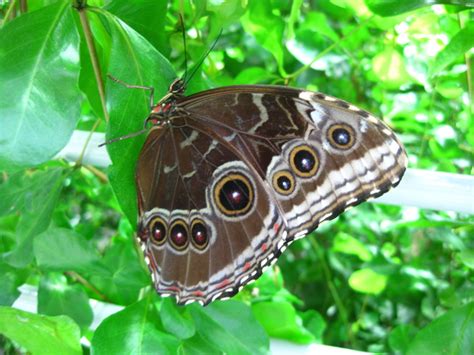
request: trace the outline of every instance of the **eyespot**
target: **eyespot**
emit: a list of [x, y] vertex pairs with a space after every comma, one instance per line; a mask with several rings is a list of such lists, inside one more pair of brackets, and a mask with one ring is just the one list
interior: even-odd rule
[[242, 174], [238, 173], [232, 173], [221, 178], [216, 184], [214, 188], [214, 198], [220, 211], [227, 216], [238, 216], [243, 215], [249, 211], [254, 201], [254, 192], [251, 184], [248, 178]]
[[165, 242], [167, 235], [166, 222], [160, 217], [157, 217], [153, 218], [149, 225], [150, 227], [150, 233], [152, 242], [156, 244], [161, 245]]
[[289, 155], [289, 162], [292, 169], [298, 176], [306, 178], [314, 176], [318, 170], [319, 166], [319, 160], [316, 151], [311, 147], [307, 145], [301, 145], [293, 148]]
[[189, 242], [189, 233], [188, 228], [184, 220], [178, 219], [171, 224], [169, 233], [169, 237], [171, 244], [175, 249], [180, 250], [184, 250], [188, 246]]
[[273, 176], [272, 181], [273, 188], [280, 194], [285, 195], [290, 195], [295, 189], [295, 180], [293, 176], [290, 171], [286, 170], [276, 172]]
[[209, 231], [204, 222], [200, 219], [196, 219], [192, 222], [191, 227], [191, 235], [193, 244], [196, 248], [200, 250], [204, 250], [207, 246], [209, 242]]
[[355, 141], [355, 133], [352, 127], [346, 124], [335, 124], [330, 126], [327, 132], [327, 138], [331, 144], [334, 148], [346, 150], [350, 148], [354, 145]]

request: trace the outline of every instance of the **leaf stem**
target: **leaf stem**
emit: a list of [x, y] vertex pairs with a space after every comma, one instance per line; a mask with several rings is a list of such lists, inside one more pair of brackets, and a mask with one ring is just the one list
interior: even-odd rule
[[94, 174], [100, 181], [104, 183], [108, 183], [109, 181], [107, 175], [100, 170], [91, 165], [85, 165], [84, 168], [85, 168]]
[[83, 285], [90, 290], [95, 294], [102, 300], [107, 302], [111, 302], [111, 300], [104, 294], [100, 291], [93, 285], [87, 280], [81, 276], [81, 275], [74, 271], [66, 271], [65, 274], [73, 279]]
[[14, 16], [15, 18], [15, 13], [13, 12], [16, 7], [17, 0], [12, 0], [12, 1], [7, 9], [7, 10], [3, 19], [2, 28], [10, 19], [11, 16], [13, 20]]
[[109, 121], [109, 117], [108, 112], [106, 106], [105, 94], [104, 83], [102, 79], [102, 75], [97, 53], [94, 43], [93, 37], [86, 11], [87, 7], [84, 1], [83, 5], [77, 8], [79, 14], [80, 20], [86, 41], [87, 45], [97, 84], [102, 107], [104, 118], [107, 123]]
[[85, 154], [86, 150], [91, 139], [92, 135], [95, 131], [100, 123], [100, 119], [97, 119], [89, 133], [79, 156], [74, 165], [78, 167], [82, 165], [83, 158]]

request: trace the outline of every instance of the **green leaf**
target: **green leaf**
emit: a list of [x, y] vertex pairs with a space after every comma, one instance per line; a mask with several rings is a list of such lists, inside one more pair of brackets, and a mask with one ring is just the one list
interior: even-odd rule
[[166, 56], [169, 54], [170, 48], [168, 41], [168, 37], [165, 28], [168, 0], [142, 0], [134, 1], [133, 4], [126, 0], [115, 0], [108, 3], [104, 8], [106, 10], [118, 17], [147, 40], [160, 52]]
[[162, 300], [160, 312], [161, 318], [163, 326], [167, 331], [175, 336], [180, 339], [185, 339], [190, 338], [194, 335], [196, 331], [194, 323], [187, 309], [183, 307], [176, 305], [175, 301], [170, 298], [166, 298]]
[[111, 245], [106, 250], [102, 262], [108, 269], [113, 272], [109, 275], [103, 275], [95, 274], [90, 277], [92, 284], [108, 297], [112, 302], [120, 304], [127, 305], [137, 300], [140, 290], [144, 287], [152, 284], [147, 270], [143, 269], [139, 261], [142, 256], [137, 254], [130, 239], [124, 239], [114, 238]]
[[351, 288], [359, 292], [369, 294], [378, 294], [382, 292], [385, 288], [387, 284], [387, 276], [379, 274], [375, 272], [371, 269], [366, 268], [353, 272], [349, 279], [349, 284]]
[[280, 73], [284, 76], [285, 72], [283, 65], [284, 63], [283, 40], [283, 33], [285, 24], [282, 18], [274, 14], [267, 9], [271, 8], [270, 0], [250, 1], [248, 10], [241, 20], [243, 26], [246, 32], [254, 36], [258, 43], [273, 54], [277, 62]]
[[38, 171], [31, 175], [23, 175], [16, 174], [15, 179], [11, 179], [5, 184], [0, 186], [0, 195], [6, 197], [0, 204], [0, 211], [6, 212], [7, 211], [19, 213], [21, 216], [16, 229], [16, 247], [5, 256], [5, 260], [11, 265], [17, 267], [24, 267], [32, 261], [33, 257], [33, 242], [37, 235], [41, 233], [49, 226], [53, 211], [57, 203], [63, 184], [66, 175], [63, 168], [52, 168], [44, 171]]
[[[165, 95], [170, 84], [176, 76], [170, 64], [149, 42], [120, 20], [105, 12], [101, 12], [102, 18], [106, 20], [112, 31], [112, 46], [110, 56], [109, 73], [115, 77], [130, 84], [145, 86], [155, 86], [155, 99]], [[110, 117], [107, 136], [108, 139], [122, 136], [141, 130], [150, 110], [150, 91], [129, 88], [107, 79], [106, 91]], [[107, 145], [108, 151], [113, 163], [109, 171], [110, 181], [121, 207], [133, 225], [136, 225], [137, 207], [137, 200], [135, 186], [135, 169], [137, 159], [146, 135], [137, 137]]]
[[62, 1], [33, 12], [27, 13], [8, 23], [0, 31], [0, 84], [0, 141], [0, 170], [36, 165], [53, 157], [68, 141], [79, 118], [81, 96], [78, 88], [79, 64], [79, 39], [72, 14], [71, 2]]
[[384, 16], [394, 16], [399, 14], [417, 9], [425, 6], [429, 6], [437, 4], [441, 4], [456, 5], [468, 7], [474, 7], [474, 2], [471, 0], [407, 0], [403, 1], [397, 0], [365, 0], [366, 5], [370, 8], [371, 11], [379, 15]]
[[374, 73], [377, 77], [378, 81], [386, 87], [390, 89], [399, 89], [403, 85], [411, 83], [411, 78], [405, 67], [404, 59], [396, 49], [392, 48], [388, 48], [375, 56], [372, 60], [372, 64]]
[[302, 319], [303, 319], [303, 323], [306, 329], [311, 332], [315, 339], [316, 343], [322, 344], [324, 343], [323, 339], [323, 335], [325, 330], [327, 326], [326, 322], [319, 312], [312, 309], [310, 309], [300, 314]]
[[409, 324], [402, 324], [395, 327], [390, 333], [388, 338], [388, 342], [392, 351], [398, 353], [402, 354], [406, 354], [408, 347], [410, 343], [414, 338], [418, 330], [413, 325]]
[[110, 274], [105, 265], [103, 265], [97, 252], [89, 242], [81, 235], [71, 230], [63, 228], [50, 228], [35, 238], [34, 245], [34, 253], [39, 267], [45, 270], [56, 271], [72, 271], [92, 273]]
[[372, 255], [365, 245], [357, 239], [346, 233], [341, 232], [336, 235], [334, 240], [332, 249], [333, 251], [352, 255], [356, 256], [363, 261], [369, 261], [372, 259]]
[[457, 254], [459, 258], [464, 265], [471, 269], [474, 269], [474, 250], [470, 249], [466, 249]]
[[0, 306], [11, 306], [20, 294], [18, 287], [25, 282], [28, 275], [24, 270], [19, 270], [12, 267], [0, 261], [0, 285], [2, 285], [0, 288]]
[[93, 353], [98, 355], [105, 354], [176, 354], [179, 346], [179, 341], [174, 337], [159, 330], [159, 319], [155, 308], [151, 302], [153, 296], [150, 295], [141, 301], [127, 307], [123, 310], [110, 316], [103, 321], [96, 330], [91, 342], [91, 349]]
[[269, 350], [269, 340], [263, 329], [253, 316], [250, 308], [241, 302], [231, 300], [226, 302], [217, 301], [204, 308], [197, 304], [189, 306], [192, 315], [196, 325], [196, 329], [200, 336], [207, 342], [221, 350], [221, 352], [235, 354], [266, 354]]
[[474, 23], [470, 22], [453, 37], [443, 50], [438, 53], [436, 57], [433, 65], [430, 69], [430, 76], [435, 75], [441, 72], [445, 68], [452, 63], [461, 57], [468, 51], [474, 47]]
[[8, 307], [0, 307], [0, 333], [14, 341], [35, 355], [61, 354], [68, 355], [82, 354], [80, 343], [80, 332], [79, 328], [70, 318], [63, 316], [52, 317], [35, 314]]
[[38, 312], [49, 316], [62, 315], [70, 316], [81, 328], [86, 329], [91, 324], [93, 317], [93, 313], [89, 303], [89, 298], [84, 290], [78, 285], [69, 285], [65, 276], [61, 274], [53, 273], [49, 273], [41, 278], [38, 291]]
[[282, 301], [259, 302], [252, 305], [252, 311], [258, 321], [265, 329], [269, 336], [289, 340], [296, 343], [305, 344], [311, 343], [315, 340], [314, 336], [304, 327], [302, 319], [297, 314], [295, 309], [291, 303]]
[[474, 301], [462, 307], [450, 311], [435, 320], [420, 331], [410, 345], [407, 353], [408, 355], [421, 354], [470, 354], [474, 353]]

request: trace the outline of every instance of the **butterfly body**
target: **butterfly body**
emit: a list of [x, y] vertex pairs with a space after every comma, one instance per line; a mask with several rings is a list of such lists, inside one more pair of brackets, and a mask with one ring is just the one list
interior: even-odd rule
[[235, 86], [209, 90], [186, 97], [178, 84], [153, 108], [148, 120], [154, 124], [141, 151], [137, 166], [136, 176], [139, 210], [139, 238], [157, 290], [161, 295], [174, 295], [180, 304], [197, 301], [203, 304], [234, 295], [247, 283], [259, 277], [264, 268], [272, 264], [289, 243], [313, 230], [323, 221], [334, 218], [346, 209], [385, 192], [399, 182], [406, 167], [406, 154], [401, 144], [386, 125], [368, 113], [343, 101], [319, 93], [279, 86]]

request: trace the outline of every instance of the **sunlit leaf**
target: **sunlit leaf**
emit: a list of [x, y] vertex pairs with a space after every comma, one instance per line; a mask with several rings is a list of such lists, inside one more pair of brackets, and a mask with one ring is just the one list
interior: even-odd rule
[[375, 272], [371, 269], [361, 269], [353, 272], [349, 279], [349, 284], [351, 288], [357, 291], [362, 293], [373, 294], [378, 294], [382, 292], [385, 288], [387, 284], [387, 276], [379, 274]]
[[355, 255], [364, 261], [368, 261], [372, 259], [372, 255], [369, 250], [365, 246], [365, 245], [355, 238], [348, 234], [342, 232], [337, 234], [334, 240], [333, 245], [333, 251], [348, 254]]
[[32, 166], [50, 159], [67, 143], [79, 118], [81, 97], [78, 86], [79, 66], [79, 36], [76, 30], [70, 2], [62, 1], [24, 15], [6, 24], [0, 31], [0, 110], [0, 170], [13, 169], [22, 166]]
[[450, 311], [435, 320], [419, 332], [411, 343], [407, 352], [408, 355], [421, 354], [421, 353], [432, 354], [470, 354], [474, 352], [474, 302]]
[[176, 354], [180, 342], [174, 337], [166, 333], [159, 329], [159, 319], [155, 309], [151, 302], [152, 296], [149, 296], [144, 299], [105, 319], [96, 330], [91, 342], [93, 354]]
[[392, 16], [417, 9], [426, 6], [430, 6], [436, 4], [443, 4], [464, 6], [469, 7], [473, 7], [474, 3], [470, 0], [411, 0], [407, 1], [393, 0], [365, 0], [365, 2], [372, 12], [382, 16]]
[[389, 88], [394, 89], [399, 89], [401, 85], [405, 85], [411, 82], [411, 78], [406, 69], [403, 57], [402, 57], [398, 51], [393, 48], [387, 48], [373, 58], [372, 63], [374, 72], [380, 83]]
[[80, 332], [79, 328], [69, 317], [63, 316], [53, 317], [35, 314], [8, 307], [0, 307], [0, 333], [13, 340], [33, 354], [44, 355], [53, 354], [76, 355], [82, 354], [80, 343]]

